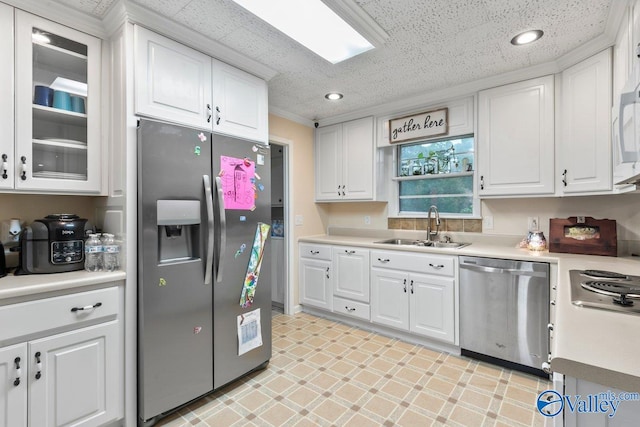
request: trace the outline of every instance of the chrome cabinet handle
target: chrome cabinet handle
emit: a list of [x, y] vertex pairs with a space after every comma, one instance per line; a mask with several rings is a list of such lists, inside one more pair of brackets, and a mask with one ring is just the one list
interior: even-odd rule
[[313, 255], [316, 255], [320, 253], [320, 251], [309, 250], [311, 251], [309, 252]]
[[95, 303], [95, 304], [82, 307], [75, 307], [71, 308], [71, 312], [85, 311], [94, 309], [102, 306], [102, 303], [100, 302]]
[[2, 175], [1, 175], [3, 179], [7, 179], [8, 177], [8, 173], [7, 175], [8, 169], [8, 158], [7, 154], [2, 154]]
[[547, 328], [551, 333], [554, 329], [554, 325], [553, 323], [549, 323], [547, 326]]
[[411, 280], [410, 285], [410, 293], [413, 294], [414, 294], [414, 282], [415, 281]]
[[347, 306], [345, 306], [345, 308], [347, 311], [352, 312], [356, 310], [356, 308], [350, 308]]
[[338, 185], [337, 191], [337, 195], [340, 196], [340, 185]]
[[562, 174], [563, 178], [562, 179], [563, 184], [566, 188], [567, 184], [567, 169], [564, 169], [564, 172]]
[[480, 189], [483, 190], [484, 188], [484, 179], [483, 175], [481, 175], [480, 180]]
[[345, 250], [344, 252], [348, 254], [348, 255], [352, 255], [356, 253], [356, 251], [352, 250]]
[[403, 282], [403, 287], [404, 293], [407, 293], [407, 279], [404, 279]]
[[330, 267], [327, 267], [326, 270], [326, 278], [329, 279], [330, 277], [329, 273]]
[[433, 263], [429, 263], [429, 266], [435, 269], [440, 269], [445, 267], [445, 266], [441, 264], [435, 265]]
[[551, 306], [555, 306], [556, 305], [556, 301], [555, 300], [551, 300], [550, 303]]
[[390, 262], [390, 259], [384, 259], [378, 258], [378, 261], [382, 263], [385, 263]]
[[345, 186], [343, 183], [342, 188], [342, 196], [345, 196], [345, 192], [344, 189], [345, 191]]
[[216, 106], [216, 125], [219, 125], [220, 123], [221, 118], [221, 114], [220, 110], [218, 106]]
[[211, 105], [209, 104], [206, 105], [207, 111], [207, 123], [210, 123], [212, 118], [212, 112]]

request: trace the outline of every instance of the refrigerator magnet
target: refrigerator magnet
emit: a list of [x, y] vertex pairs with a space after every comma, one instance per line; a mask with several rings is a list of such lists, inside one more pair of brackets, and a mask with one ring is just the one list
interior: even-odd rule
[[265, 157], [264, 155], [260, 154], [258, 154], [257, 157], [257, 164], [260, 165], [264, 165]]
[[244, 252], [246, 248], [246, 244], [242, 243], [240, 247], [236, 252], [234, 258], [236, 258]]
[[260, 272], [266, 241], [268, 237], [271, 226], [264, 223], [258, 223], [257, 225], [246, 274], [240, 300], [240, 304], [243, 308], [247, 308], [251, 306], [253, 302]]
[[201, 147], [199, 146], [195, 146], [194, 149], [194, 154], [198, 156], [202, 155], [201, 154]]
[[204, 143], [207, 139], [208, 138], [204, 135], [205, 134], [201, 132], [201, 133], [198, 134], [198, 137], [200, 141]]

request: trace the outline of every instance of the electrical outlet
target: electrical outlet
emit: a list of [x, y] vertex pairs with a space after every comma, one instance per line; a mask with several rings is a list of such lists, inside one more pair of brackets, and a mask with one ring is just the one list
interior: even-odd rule
[[493, 221], [493, 216], [484, 216], [482, 220], [482, 223], [483, 231], [486, 230], [492, 230], [494, 226]]
[[366, 225], [370, 225], [371, 223], [371, 217], [369, 215], [365, 215], [367, 216], [364, 216], [364, 224]]
[[529, 231], [535, 231], [539, 230], [540, 225], [539, 224], [539, 218], [536, 216], [532, 217], [528, 217], [527, 222]]

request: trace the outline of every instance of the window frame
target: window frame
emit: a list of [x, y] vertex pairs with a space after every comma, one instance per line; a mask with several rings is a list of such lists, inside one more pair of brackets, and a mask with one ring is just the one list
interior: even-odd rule
[[[400, 211], [400, 184], [402, 181], [399, 176], [399, 151], [402, 145], [408, 145], [422, 143], [435, 143], [448, 140], [473, 137], [474, 162], [472, 178], [473, 182], [472, 201], [472, 213], [468, 214], [458, 213], [440, 213], [440, 218], [461, 219], [481, 219], [481, 201], [478, 196], [477, 185], [478, 158], [477, 143], [477, 136], [473, 132], [461, 135], [452, 135], [419, 141], [412, 141], [401, 144], [395, 144], [388, 148], [392, 151], [391, 160], [387, 165], [387, 172], [389, 179], [389, 218], [428, 218], [428, 212]], [[443, 174], [443, 178], [447, 175], [451, 177], [462, 176], [463, 174], [452, 173], [454, 174]]]

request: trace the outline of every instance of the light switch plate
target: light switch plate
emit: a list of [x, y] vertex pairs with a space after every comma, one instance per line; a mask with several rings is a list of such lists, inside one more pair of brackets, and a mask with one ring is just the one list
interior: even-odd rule
[[304, 223], [303, 215], [295, 215], [295, 217], [294, 221], [296, 226], [302, 226]]
[[493, 216], [484, 216], [482, 221], [482, 225], [483, 231], [486, 230], [492, 230], [494, 226], [493, 221]]

